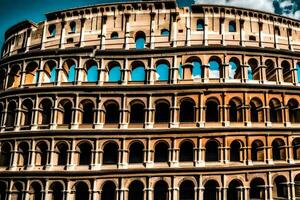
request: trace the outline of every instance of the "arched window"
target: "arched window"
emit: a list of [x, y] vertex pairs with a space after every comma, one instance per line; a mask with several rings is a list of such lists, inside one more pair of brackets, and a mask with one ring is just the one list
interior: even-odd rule
[[205, 109], [206, 116], [206, 122], [218, 122], [219, 120], [219, 104], [217, 100], [214, 99], [210, 99], [206, 101], [206, 111]]
[[210, 180], [206, 182], [204, 186], [204, 193], [203, 195], [205, 200], [217, 200], [218, 194], [218, 190], [219, 184], [214, 180]]
[[120, 82], [121, 80], [121, 68], [119, 64], [117, 63], [113, 63], [109, 65], [108, 80], [108, 82]]
[[137, 33], [135, 37], [135, 41], [136, 49], [141, 49], [145, 48], [146, 37], [145, 33], [140, 31], [140, 32]]
[[29, 151], [29, 147], [27, 143], [23, 142], [24, 143], [19, 144], [18, 149], [19, 156], [18, 157], [18, 166], [23, 167], [27, 166], [28, 165]]
[[156, 80], [161, 81], [168, 81], [169, 79], [169, 65], [166, 63], [158, 63], [156, 66]]
[[31, 100], [29, 99], [27, 99], [23, 101], [22, 106], [23, 111], [22, 116], [22, 125], [26, 126], [30, 126], [32, 124], [32, 120], [33, 104]]
[[103, 186], [102, 189], [101, 196], [101, 200], [116, 200], [117, 195], [116, 190], [116, 184], [115, 186], [114, 182], [110, 181], [106, 181]]
[[91, 164], [92, 152], [92, 146], [88, 143], [82, 143], [78, 146], [79, 154], [79, 165], [89, 165]]
[[273, 160], [276, 161], [280, 160], [284, 160], [286, 159], [285, 150], [285, 144], [283, 140], [281, 139], [275, 139], [272, 143], [272, 150]]
[[59, 117], [59, 120], [57, 120], [61, 123], [59, 124], [63, 124], [67, 125], [71, 124], [72, 118], [72, 107], [73, 107], [72, 103], [68, 100], [62, 100], [60, 103], [60, 107], [61, 109]]
[[259, 178], [257, 178], [253, 179], [250, 183], [250, 199], [260, 200], [264, 200], [265, 198], [265, 183], [263, 179]]
[[144, 104], [140, 103], [134, 103], [131, 105], [130, 112], [130, 123], [144, 123], [145, 119], [145, 108]]
[[230, 182], [228, 187], [227, 196], [227, 200], [241, 200], [242, 198], [242, 194], [240, 189], [239, 188], [243, 186], [241, 182], [242, 181], [236, 180], [234, 180]]
[[290, 99], [288, 102], [288, 107], [289, 115], [289, 119], [291, 123], [296, 123], [300, 122], [300, 112], [299, 105], [298, 101], [294, 99]]
[[230, 146], [230, 161], [236, 162], [240, 162], [241, 160], [241, 147], [242, 147], [240, 142], [236, 140], [232, 142]]
[[23, 192], [24, 188], [22, 183], [18, 182], [16, 182], [13, 187], [13, 191], [15, 191], [11, 194], [12, 196], [11, 200], [12, 199], [17, 200], [23, 200], [24, 196], [23, 198]]
[[109, 102], [105, 104], [105, 123], [111, 124], [114, 123], [119, 123], [119, 115], [120, 117], [119, 105], [115, 102]]
[[297, 82], [300, 83], [300, 63], [298, 63], [296, 64], [297, 76]]
[[251, 160], [254, 161], [264, 161], [264, 146], [263, 142], [259, 140], [256, 140], [252, 142], [251, 149]]
[[8, 81], [7, 86], [8, 88], [13, 87], [19, 87], [20, 83], [20, 77], [21, 77], [20, 73], [21, 69], [19, 65], [13, 65], [15, 66], [11, 67], [8, 75]]
[[251, 121], [252, 122], [263, 122], [264, 120], [264, 116], [263, 105], [260, 99], [256, 98], [252, 98], [250, 102], [249, 106], [250, 105]]
[[251, 80], [260, 80], [259, 72], [258, 67], [258, 61], [256, 59], [252, 58], [250, 60], [249, 58], [248, 65], [249, 65], [248, 68], [248, 79]]
[[56, 25], [54, 24], [50, 24], [52, 25], [49, 25], [48, 29], [48, 33], [50, 37], [55, 37], [56, 35]]
[[64, 193], [64, 189], [62, 184], [59, 182], [55, 182], [51, 184], [50, 189], [52, 192], [51, 191], [52, 196], [51, 200], [63, 200]]
[[145, 73], [145, 68], [143, 64], [144, 63], [138, 62], [136, 62], [132, 64], [131, 79], [131, 81], [145, 81], [146, 74]]
[[111, 35], [111, 39], [118, 39], [119, 37], [119, 36], [118, 32], [112, 32]]
[[214, 140], [211, 140], [207, 142], [205, 146], [205, 161], [208, 162], [214, 162], [219, 161], [219, 146], [218, 142]]
[[90, 198], [88, 185], [87, 184], [83, 182], [80, 182], [76, 184], [75, 189], [75, 200], [89, 200]]
[[10, 101], [7, 108], [6, 124], [6, 127], [14, 127], [16, 118], [16, 103], [14, 101]]
[[300, 138], [295, 138], [297, 139], [294, 139], [292, 143], [293, 151], [293, 156], [294, 160], [300, 160]]
[[106, 144], [103, 149], [103, 164], [118, 164], [118, 150], [119, 148], [117, 144], [112, 142], [110, 142]]
[[51, 60], [49, 61], [47, 61], [44, 66], [43, 73], [43, 78], [42, 82], [45, 83], [52, 83], [57, 81], [57, 65], [55, 61]]
[[277, 122], [282, 122], [282, 117], [281, 104], [279, 100], [274, 98], [270, 100], [269, 104], [270, 120], [272, 122], [279, 123]]
[[25, 84], [32, 84], [37, 82], [38, 80], [38, 64], [35, 62], [31, 62], [26, 66], [25, 73]]
[[288, 197], [288, 192], [287, 181], [285, 177], [283, 176], [279, 176], [274, 179], [273, 188], [273, 198], [278, 199], [287, 199]]
[[36, 153], [35, 164], [38, 166], [45, 166], [47, 163], [48, 146], [47, 145], [45, 142], [41, 142], [36, 145]]
[[165, 181], [161, 180], [157, 182], [154, 187], [154, 200], [166, 200], [170, 199], [168, 197], [169, 188], [168, 185]]
[[75, 71], [76, 65], [74, 61], [75, 60], [69, 59], [64, 62], [62, 67], [63, 71], [62, 75], [62, 80], [60, 81], [65, 82], [74, 82], [75, 80]]
[[240, 79], [242, 78], [241, 73], [240, 63], [238, 59], [236, 58], [231, 58], [229, 62], [229, 79]]
[[89, 82], [97, 82], [98, 80], [98, 66], [96, 62], [96, 61], [91, 60], [87, 62], [86, 65], [87, 74], [86, 79]]
[[242, 122], [243, 120], [243, 108], [241, 100], [237, 98], [232, 98], [234, 99], [231, 99], [229, 103], [230, 109], [230, 122]]
[[300, 195], [300, 174], [297, 174], [294, 180], [295, 186], [294, 185], [295, 189], [295, 195], [296, 199], [299, 199]]
[[6, 200], [6, 195], [7, 187], [5, 182], [0, 182], [0, 200]]
[[219, 58], [214, 57], [210, 59], [209, 64], [209, 78], [220, 78], [221, 76], [220, 77], [221, 71], [221, 62]]
[[277, 72], [276, 71], [274, 62], [272, 60], [268, 59], [268, 61], [267, 59], [265, 63], [266, 67], [266, 79], [269, 81], [276, 81], [276, 76]]
[[30, 189], [30, 193], [32, 194], [32, 198], [29, 199], [36, 200], [42, 200], [42, 189], [40, 184], [36, 182], [35, 182], [31, 184]]
[[184, 181], [180, 184], [179, 193], [180, 198], [178, 199], [183, 200], [194, 200], [195, 198], [194, 193], [195, 195], [194, 187], [195, 189], [195, 186], [193, 182], [188, 180]]
[[68, 161], [68, 145], [65, 143], [62, 142], [58, 144], [56, 148], [57, 148], [57, 165], [63, 166], [67, 165]]
[[154, 162], [168, 162], [169, 160], [169, 145], [164, 142], [159, 142], [159, 143], [155, 145], [155, 147]]
[[135, 180], [137, 181], [133, 181], [129, 186], [128, 196], [128, 200], [144, 200], [144, 186], [142, 182]]
[[189, 141], [184, 141], [186, 142], [182, 142], [180, 145], [179, 161], [182, 162], [192, 162], [194, 159], [194, 148], [193, 144]]
[[163, 36], [168, 37], [169, 35], [169, 30], [167, 29], [162, 29], [161, 32], [161, 36]]
[[169, 122], [170, 120], [170, 108], [168, 103], [166, 102], [158, 102], [157, 104], [156, 102], [155, 109], [155, 121], [156, 123], [165, 122]]
[[201, 78], [203, 77], [202, 66], [201, 62], [196, 60], [192, 62], [193, 67], [192, 71], [192, 75], [193, 79], [196, 78]]
[[39, 106], [40, 107], [40, 111], [39, 124], [45, 125], [49, 125], [51, 121], [52, 106], [52, 102], [48, 99], [43, 99], [45, 100], [42, 100]]
[[129, 150], [129, 163], [143, 163], [144, 159], [144, 147], [142, 143], [138, 142], [135, 142], [131, 144]]
[[183, 100], [180, 105], [180, 122], [194, 122], [195, 120], [195, 104], [193, 100]]
[[4, 70], [0, 70], [0, 90], [5, 88], [5, 81], [7, 74], [6, 76], [6, 71]]
[[[7, 143], [3, 143], [1, 147], [0, 158], [0, 166], [7, 167], [11, 166], [10, 165], [12, 153], [12, 149], [9, 143], [5, 142]], [[0, 199], [1, 200], [1, 197]]]
[[70, 31], [71, 33], [75, 33], [76, 31], [76, 22], [75, 21], [71, 21], [70, 24]]
[[83, 106], [82, 104], [83, 109], [82, 120], [82, 124], [93, 124], [94, 120], [94, 103], [88, 100], [84, 101], [86, 102], [82, 102]]
[[204, 20], [202, 19], [198, 19], [197, 22], [197, 31], [204, 31]]
[[288, 82], [292, 83], [293, 80], [291, 67], [290, 63], [287, 61], [283, 61], [281, 64], [283, 74], [283, 78], [284, 82]]
[[236, 22], [232, 21], [230, 21], [229, 24], [229, 32], [236, 32]]

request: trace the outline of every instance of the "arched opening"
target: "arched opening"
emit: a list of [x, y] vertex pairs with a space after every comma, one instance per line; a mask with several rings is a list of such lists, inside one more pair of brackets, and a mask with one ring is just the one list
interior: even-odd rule
[[70, 31], [71, 33], [75, 33], [76, 31], [76, 22], [75, 21], [71, 21], [70, 24]]
[[9, 167], [10, 165], [12, 153], [11, 151], [12, 151], [11, 145], [7, 142], [3, 142], [5, 143], [2, 143], [1, 147], [0, 158], [0, 166], [5, 167]]
[[217, 57], [212, 57], [209, 62], [209, 78], [214, 79], [222, 78], [221, 77], [222, 72], [221, 65], [221, 60]]
[[228, 187], [227, 196], [227, 200], [241, 200], [242, 198], [242, 191], [241, 187], [243, 187], [243, 186], [241, 182], [242, 181], [236, 180], [232, 180], [229, 185]]
[[8, 81], [7, 86], [8, 88], [13, 87], [19, 87], [20, 83], [20, 77], [21, 77], [20, 73], [21, 69], [19, 65], [15, 65], [11, 67], [8, 75]]
[[300, 63], [297, 63], [296, 66], [297, 76], [297, 80], [296, 80], [299, 84], [300, 82]]
[[169, 103], [161, 101], [163, 102], [159, 102], [155, 104], [155, 123], [163, 123], [170, 122], [170, 108]]
[[162, 29], [161, 32], [161, 36], [168, 37], [169, 35], [169, 30], [167, 29]]
[[30, 191], [32, 198], [29, 199], [36, 200], [42, 200], [42, 189], [40, 184], [36, 182], [32, 183], [30, 187]]
[[50, 37], [55, 37], [56, 35], [56, 25], [54, 24], [50, 24], [48, 28], [48, 33]]
[[179, 196], [180, 196], [179, 200], [193, 200], [195, 199], [194, 195], [195, 191], [194, 190], [195, 186], [193, 182], [188, 180], [184, 181], [180, 184], [179, 192]]
[[18, 157], [18, 166], [23, 167], [27, 166], [28, 165], [29, 151], [29, 147], [27, 143], [23, 142], [24, 143], [19, 144], [18, 149], [19, 156]]
[[121, 80], [121, 68], [120, 64], [116, 62], [113, 62], [108, 65], [108, 82], [120, 82]]
[[292, 144], [293, 152], [293, 156], [294, 160], [300, 160], [300, 138], [297, 138], [293, 140]]
[[281, 104], [279, 100], [274, 98], [270, 100], [269, 105], [270, 121], [273, 122], [277, 123], [282, 122], [282, 115]]
[[134, 181], [129, 185], [128, 200], [144, 200], [144, 186], [142, 182], [135, 180], [137, 181]]
[[192, 142], [188, 141], [185, 141], [180, 144], [179, 161], [182, 162], [192, 162], [194, 158], [194, 146]]
[[37, 82], [38, 80], [38, 64], [35, 62], [31, 62], [26, 66], [25, 71], [25, 84], [32, 84]]
[[228, 26], [229, 32], [236, 32], [236, 22], [234, 21], [230, 21], [229, 24], [229, 28]]
[[112, 32], [111, 35], [111, 39], [118, 39], [119, 37], [119, 36], [118, 32]]
[[219, 120], [219, 104], [217, 100], [214, 99], [210, 99], [206, 101], [206, 111], [205, 109], [206, 116], [206, 122], [218, 122]]
[[57, 148], [57, 165], [63, 166], [67, 165], [68, 159], [68, 149], [69, 149], [67, 144], [62, 142], [58, 144], [56, 148]]
[[205, 146], [205, 161], [208, 162], [215, 162], [219, 161], [219, 144], [218, 142], [214, 140], [211, 140], [207, 142]]
[[43, 77], [41, 78], [43, 78], [42, 82], [45, 83], [52, 83], [57, 81], [57, 65], [55, 61], [51, 60], [49, 61], [47, 61], [44, 66], [43, 73]]
[[265, 64], [267, 68], [266, 69], [266, 79], [269, 81], [276, 81], [276, 75], [277, 73], [275, 69], [275, 65], [273, 61], [269, 59], [265, 61]]
[[22, 113], [22, 117], [21, 121], [23, 126], [30, 126], [32, 124], [32, 120], [33, 104], [31, 100], [29, 99], [25, 99], [27, 100], [23, 101], [22, 106], [23, 111]]
[[251, 118], [251, 122], [263, 122], [264, 120], [264, 116], [263, 105], [260, 99], [256, 98], [253, 98], [250, 102], [250, 110]]
[[116, 186], [114, 182], [110, 181], [106, 181], [103, 186], [102, 189], [101, 196], [101, 200], [116, 200]]
[[273, 188], [273, 198], [279, 199], [282, 198], [286, 199], [288, 198], [288, 194], [287, 181], [285, 177], [283, 176], [279, 176], [274, 179]]
[[158, 62], [156, 65], [156, 80], [161, 81], [168, 81], [169, 79], [169, 64], [165, 62]]
[[62, 184], [59, 182], [55, 182], [51, 184], [50, 189], [52, 192], [52, 196], [51, 200], [63, 200], [64, 193], [64, 189]]
[[284, 82], [288, 82], [292, 83], [293, 82], [293, 78], [291, 68], [291, 66], [289, 62], [285, 60], [286, 61], [282, 61], [281, 65], [283, 74], [283, 78]]
[[40, 111], [39, 124], [45, 125], [49, 125], [51, 121], [52, 109], [52, 103], [49, 99], [46, 99], [42, 100], [39, 106], [40, 107]]
[[86, 67], [86, 81], [89, 82], [97, 82], [98, 80], [98, 67], [97, 62], [93, 60], [89, 60], [88, 62], [87, 60]]
[[131, 81], [145, 81], [146, 76], [145, 72], [145, 68], [143, 63], [139, 62], [134, 62], [132, 65], [131, 70], [132, 68], [131, 75]]
[[159, 142], [159, 143], [155, 145], [155, 151], [154, 158], [154, 162], [168, 162], [169, 160], [169, 145], [167, 143], [163, 142]]
[[76, 184], [75, 189], [75, 200], [89, 200], [90, 196], [89, 193], [89, 189], [87, 184], [83, 182], [80, 182]]
[[204, 200], [217, 200], [218, 198], [218, 190], [219, 184], [214, 180], [210, 180], [206, 182], [204, 186], [204, 192], [203, 197], [204, 195]]
[[258, 61], [256, 59], [252, 58], [250, 60], [249, 58], [248, 64], [249, 66], [247, 71], [248, 73], [248, 80], [260, 80], [260, 75], [258, 67]]
[[69, 59], [65, 61], [62, 66], [62, 76], [60, 77], [63, 79], [59, 81], [66, 82], [74, 82], [75, 80], [75, 71], [76, 65], [74, 60], [70, 59]]
[[253, 179], [250, 183], [250, 200], [261, 200], [265, 199], [265, 183], [263, 179], [259, 178], [257, 178]]
[[166, 200], [170, 199], [168, 198], [168, 194], [169, 188], [168, 190], [168, 185], [165, 181], [161, 180], [157, 182], [156, 183], [154, 187], [154, 200]]
[[203, 78], [203, 73], [201, 61], [200, 59], [196, 57], [191, 57], [193, 58], [190, 58], [186, 61], [187, 63], [183, 65], [181, 65], [179, 71], [180, 69], [180, 77], [185, 80], [187, 80], [199, 78]]
[[14, 101], [10, 101], [7, 108], [6, 121], [6, 127], [14, 127], [15, 125], [16, 115], [17, 111], [16, 113], [16, 107], [17, 107], [15, 102]]
[[295, 177], [294, 181], [295, 185], [294, 184], [295, 190], [295, 195], [296, 199], [299, 199], [300, 195], [300, 174], [297, 174]]
[[256, 140], [252, 142], [251, 147], [251, 160], [254, 161], [264, 161], [264, 145], [262, 141], [260, 140]]
[[119, 123], [119, 119], [120, 115], [119, 106], [116, 102], [109, 102], [105, 104], [105, 123], [109, 124], [118, 123]]
[[36, 145], [36, 156], [35, 160], [36, 166], [45, 166], [47, 163], [48, 151], [48, 147], [46, 143], [45, 142], [41, 142]]
[[110, 142], [106, 144], [103, 149], [103, 162], [104, 166], [106, 164], [118, 164], [118, 150], [119, 148], [117, 144], [113, 142]]
[[136, 49], [141, 49], [145, 48], [146, 38], [146, 36], [144, 32], [140, 31], [136, 33], [135, 39], [135, 43]]
[[11, 199], [16, 200], [23, 200], [24, 196], [23, 198], [23, 189], [24, 191], [23, 187], [24, 188], [22, 183], [18, 182], [16, 182], [13, 187], [13, 190], [11, 195]]
[[183, 100], [180, 105], [180, 122], [194, 122], [195, 120], [195, 102], [192, 100]]
[[131, 104], [130, 113], [130, 123], [144, 123], [145, 121], [145, 108], [144, 104], [138, 102], [136, 103]]
[[91, 164], [92, 150], [92, 146], [88, 143], [81, 143], [81, 145], [80, 143], [78, 147], [79, 153], [79, 165], [89, 165]]
[[198, 19], [197, 22], [197, 31], [204, 31], [204, 20], [202, 19]]
[[6, 192], [7, 188], [6, 183], [2, 182], [0, 182], [0, 200], [6, 200]]
[[59, 123], [57, 124], [62, 124], [67, 125], [71, 124], [72, 120], [72, 110], [73, 106], [71, 101], [67, 100], [62, 100], [59, 105], [60, 109], [60, 111], [58, 117], [58, 121]]
[[5, 89], [5, 81], [7, 74], [6, 76], [6, 72], [3, 68], [3, 70], [0, 70], [0, 90], [3, 89]]
[[237, 58], [231, 58], [229, 62], [229, 79], [241, 79], [242, 77], [241, 71], [240, 62]]
[[229, 113], [230, 111], [230, 122], [242, 122], [243, 120], [243, 106], [241, 100], [237, 98], [234, 98], [230, 100], [229, 104], [230, 108]]
[[241, 160], [241, 147], [242, 147], [240, 142], [236, 140], [232, 142], [230, 146], [230, 161], [235, 162], [240, 162]]
[[299, 105], [298, 101], [294, 99], [291, 99], [289, 100], [287, 106], [288, 104], [289, 119], [291, 123], [296, 123], [300, 122], [300, 114]]
[[275, 139], [272, 143], [272, 150], [273, 160], [275, 161], [280, 160], [284, 160], [286, 159], [285, 144], [283, 140], [281, 139]]
[[129, 163], [143, 163], [144, 159], [144, 145], [142, 143], [138, 142], [135, 142], [131, 144], [129, 150]]
[[93, 124], [94, 120], [94, 103], [88, 100], [83, 102], [82, 103], [83, 112], [82, 117], [82, 124]]

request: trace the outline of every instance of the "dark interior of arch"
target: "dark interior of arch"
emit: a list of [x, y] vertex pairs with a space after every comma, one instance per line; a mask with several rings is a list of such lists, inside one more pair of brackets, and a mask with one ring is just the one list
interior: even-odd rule
[[85, 124], [92, 124], [94, 121], [94, 104], [91, 102], [87, 102], [89, 103], [84, 104], [83, 109], [83, 114], [82, 123]]
[[218, 122], [219, 120], [219, 108], [218, 108], [219, 106], [217, 102], [213, 101], [208, 101], [206, 104], [206, 122]]
[[164, 102], [161, 102], [156, 104], [155, 113], [155, 122], [169, 122], [170, 120], [170, 109], [168, 104]]
[[155, 147], [154, 162], [168, 162], [169, 152], [169, 147], [166, 143], [162, 142], [158, 143]]
[[209, 162], [218, 161], [219, 161], [219, 146], [217, 142], [215, 141], [211, 141], [207, 142], [207, 143], [205, 147], [206, 148], [205, 153], [205, 161]]
[[68, 152], [68, 148], [67, 144], [63, 143], [59, 144], [57, 148], [58, 148], [58, 165], [67, 165]]
[[46, 144], [45, 143], [42, 143], [38, 144], [37, 154], [38, 152], [40, 155], [41, 160], [40, 163], [41, 166], [45, 166], [47, 164], [47, 160], [48, 148]]
[[134, 103], [136, 104], [131, 105], [130, 116], [130, 123], [144, 123], [145, 119], [145, 108], [143, 104], [139, 103]]
[[4, 143], [1, 148], [0, 157], [0, 166], [2, 166], [9, 167], [11, 159], [11, 148], [9, 144], [8, 143]]
[[66, 102], [63, 106], [64, 111], [63, 120], [63, 124], [70, 124], [72, 119], [72, 103], [70, 102]]
[[144, 159], [144, 148], [143, 144], [142, 144], [138, 142], [134, 142], [134, 143], [130, 145], [129, 154], [129, 163], [143, 163]]
[[217, 185], [216, 181], [211, 180], [207, 182], [204, 186], [205, 190], [204, 188], [204, 199], [207, 200], [217, 200], [217, 191], [218, 183]]
[[81, 182], [77, 184], [75, 188], [76, 192], [75, 190], [75, 200], [88, 200], [89, 198], [89, 189], [87, 185], [86, 184], [86, 183]]
[[194, 102], [185, 100], [186, 101], [182, 101], [182, 103], [180, 105], [180, 122], [194, 122], [195, 120], [195, 106]]
[[264, 150], [263, 145], [261, 141], [254, 141], [251, 146], [251, 160], [254, 161], [263, 161], [264, 159]]
[[227, 196], [227, 200], [238, 200], [242, 199], [241, 195], [242, 195], [239, 188], [237, 188], [241, 186], [241, 183], [239, 181], [235, 180], [234, 180], [232, 181], [231, 181], [228, 187]]
[[194, 200], [194, 183], [191, 181], [185, 181], [181, 183], [180, 188], [180, 200]]
[[116, 185], [111, 181], [107, 181], [109, 182], [106, 182], [102, 188], [101, 199], [102, 200], [116, 200]]
[[251, 181], [250, 186], [250, 199], [265, 199], [264, 191], [265, 189], [265, 184], [263, 180], [259, 178], [255, 178], [255, 179]]
[[128, 200], [144, 200], [144, 188], [143, 184], [139, 181], [135, 181], [130, 184], [129, 189]]
[[52, 183], [51, 187], [50, 187], [52, 191], [52, 200], [63, 200], [63, 197], [64, 193], [62, 184], [58, 182], [53, 182], [55, 183]]
[[6, 200], [6, 193], [7, 187], [5, 183], [4, 182], [0, 182], [0, 200]]
[[194, 148], [192, 143], [188, 141], [183, 142], [180, 146], [179, 162], [180, 161], [182, 162], [193, 161], [194, 155], [194, 151], [193, 147]]
[[111, 143], [106, 144], [103, 150], [103, 164], [117, 164], [118, 162], [118, 145], [114, 143], [111, 142]]
[[233, 141], [230, 147], [230, 161], [239, 162], [241, 160], [240, 155], [241, 146], [239, 142], [237, 141]]
[[42, 114], [42, 124], [45, 125], [49, 125], [51, 121], [51, 115], [52, 111], [51, 113], [52, 104], [50, 100], [44, 100], [43, 102], [42, 100], [41, 106], [42, 112], [41, 110]]
[[155, 184], [154, 191], [154, 200], [168, 200], [168, 184], [164, 181], [159, 181]]
[[105, 123], [119, 123], [119, 106], [115, 103], [111, 103], [107, 105], [106, 104], [105, 109], [106, 110], [105, 117]]
[[90, 145], [86, 143], [82, 143], [84, 144], [80, 144], [79, 149], [80, 149], [79, 164], [80, 165], [90, 165], [91, 163], [91, 157], [92, 149]]

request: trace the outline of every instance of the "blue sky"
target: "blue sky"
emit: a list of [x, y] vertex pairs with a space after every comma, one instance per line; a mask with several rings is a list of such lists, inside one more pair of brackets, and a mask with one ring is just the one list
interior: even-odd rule
[[[6, 30], [13, 25], [23, 20], [28, 19], [37, 22], [41, 21], [45, 19], [45, 13], [79, 6], [90, 5], [113, 2], [125, 2], [129, 0], [0, 0], [0, 44], [2, 47], [5, 30]], [[232, 5], [247, 7], [264, 10], [271, 12], [275, 12], [279, 14], [283, 14], [291, 17], [300, 18], [300, 0], [195, 0], [197, 4], [198, 3], [216, 3]], [[192, 0], [177, 0], [180, 6], [185, 6], [190, 5], [195, 2]]]

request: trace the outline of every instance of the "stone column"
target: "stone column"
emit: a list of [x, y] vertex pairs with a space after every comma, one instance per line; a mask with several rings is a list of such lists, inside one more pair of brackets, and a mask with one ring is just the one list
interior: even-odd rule
[[150, 168], [154, 166], [153, 165], [154, 163], [152, 157], [154, 156], [152, 156], [154, 151], [153, 150], [152, 148], [151, 150], [151, 139], [149, 138], [147, 138], [147, 149], [145, 151], [145, 164], [146, 168]]
[[43, 73], [44, 69], [44, 65], [43, 58], [41, 58], [39, 64], [39, 66], [37, 70], [37, 77], [38, 75], [36, 84], [39, 88], [42, 84], [43, 82], [43, 75], [44, 75]]
[[149, 129], [153, 128], [154, 120], [154, 116], [155, 108], [153, 108], [152, 95], [153, 94], [148, 94], [147, 98], [147, 102], [146, 115], [145, 128]]
[[258, 67], [259, 73], [259, 83], [263, 83], [262, 84], [266, 82], [267, 81], [266, 78], [266, 70], [267, 66], [263, 64]]
[[191, 13], [189, 12], [186, 17], [186, 46], [191, 46], [191, 40], [190, 42], [191, 38]]
[[178, 159], [178, 153], [179, 149], [176, 146], [176, 139], [174, 138], [172, 138], [172, 144], [170, 148], [171, 158], [170, 156], [171, 160], [170, 163], [170, 167], [177, 167], [179, 166]]
[[223, 46], [226, 46], [226, 41], [225, 40], [226, 36], [225, 27], [225, 18], [226, 17], [222, 16], [220, 18], [220, 23], [221, 25], [220, 26], [221, 30], [220, 30], [222, 38], [221, 43]]
[[84, 68], [82, 65], [83, 65], [82, 57], [79, 57], [78, 62], [78, 66], [76, 66], [75, 71], [75, 79], [74, 81], [76, 85], [80, 85], [83, 83], [81, 82], [86, 80], [83, 80], [83, 72]]
[[31, 144], [29, 147], [29, 153], [28, 162], [30, 162], [26, 164], [25, 162], [25, 166], [28, 166], [27, 169], [31, 169], [35, 167], [35, 163], [36, 155], [35, 146], [36, 148], [35, 140], [33, 140], [32, 139]]
[[45, 48], [46, 36], [47, 28], [48, 24], [47, 26], [47, 21], [45, 21], [43, 26], [43, 30], [41, 44], [41, 50], [44, 50]]
[[198, 111], [199, 118], [198, 116], [197, 126], [202, 128], [203, 127], [205, 126], [205, 109], [204, 94], [202, 91], [199, 95]]
[[286, 154], [287, 162], [291, 164], [294, 164], [295, 163], [293, 155], [293, 148], [292, 144], [293, 140], [292, 135], [291, 137], [290, 135], [286, 137]]
[[172, 107], [170, 108], [171, 110], [171, 117], [170, 128], [175, 128], [179, 127], [179, 120], [178, 122], [179, 116], [179, 108], [177, 104], [177, 94], [173, 94], [172, 99]]
[[292, 40], [291, 35], [292, 37], [292, 29], [290, 28], [290, 24], [288, 24], [287, 33], [287, 37], [289, 50], [294, 51], [294, 49], [292, 45], [292, 41], [290, 40]]
[[103, 58], [101, 58], [99, 62], [99, 75], [98, 84], [99, 86], [103, 85], [103, 84], [106, 80], [105, 81], [107, 71], [106, 67], [105, 67]]
[[39, 105], [39, 96], [37, 95], [36, 94], [35, 98], [33, 110], [32, 109], [33, 115], [33, 120], [31, 128], [31, 130], [37, 130], [38, 128], [39, 112], [40, 112]]
[[171, 67], [171, 73], [170, 82], [173, 84], [177, 84], [178, 82], [178, 78], [179, 72], [178, 61], [177, 61], [178, 59], [176, 54], [173, 58], [173, 65]]
[[70, 147], [70, 150], [68, 150], [68, 160], [67, 169], [70, 170], [74, 169], [74, 168], [77, 163], [75, 165], [75, 158], [78, 163], [77, 157], [76, 159], [75, 156], [77, 156], [76, 153], [77, 155], [75, 143], [75, 139], [72, 139]]
[[265, 155], [266, 155], [265, 157], [267, 165], [268, 164], [273, 164], [273, 159], [271, 155], [272, 151], [272, 147], [270, 143], [271, 143], [270, 138], [269, 140], [269, 136], [265, 136], [265, 141], [266, 141], [265, 145], [266, 145], [265, 149], [266, 149]]
[[60, 49], [64, 49], [65, 48], [64, 43], [65, 45], [65, 25], [66, 23], [64, 19], [62, 19], [61, 24], [61, 30], [60, 45]]
[[206, 148], [202, 147], [202, 138], [200, 135], [197, 139], [197, 149], [196, 147], [195, 151], [196, 149], [195, 156], [196, 167], [201, 167], [205, 165], [204, 157], [202, 155], [203, 148], [205, 151], [205, 149]]
[[149, 82], [147, 83], [153, 85], [155, 82], [155, 76], [156, 68], [155, 64], [153, 60], [153, 57], [151, 57], [149, 61], [149, 67], [148, 72], [149, 70], [147, 81]]
[[21, 69], [20, 70], [20, 84], [21, 85], [17, 86], [23, 88], [25, 84], [26, 69], [26, 62], [27, 61], [23, 60]]
[[279, 49], [278, 40], [278, 34], [276, 30], [279, 30], [280, 32], [279, 27], [280, 26], [275, 25], [275, 24], [274, 20], [273, 23], [274, 27], [273, 25], [274, 33], [274, 48]]
[[177, 47], [177, 34], [178, 30], [177, 23], [177, 18], [179, 14], [180, 13], [174, 12], [172, 14], [171, 12], [172, 26], [171, 24], [172, 28], [172, 34], [171, 38], [172, 37], [171, 41], [172, 45], [172, 47]]
[[208, 41], [209, 37], [208, 32], [208, 25], [209, 21], [208, 19], [207, 12], [206, 14], [204, 10], [204, 27], [203, 40], [203, 44], [206, 46], [208, 46]]
[[126, 105], [126, 94], [123, 94], [121, 101], [122, 103], [122, 107], [120, 111], [120, 125], [119, 125], [121, 129], [127, 129], [128, 127], [128, 121], [129, 111]]
[[126, 149], [126, 142], [124, 137], [123, 139], [122, 137], [121, 142], [119, 153], [119, 159], [118, 168], [123, 169], [127, 169], [128, 167], [128, 158], [127, 160], [128, 154], [128, 149]]
[[27, 37], [26, 44], [26, 48], [25, 52], [28, 52], [30, 48], [31, 44], [31, 36], [32, 28], [29, 28], [27, 31]]
[[122, 85], [127, 85], [128, 83], [130, 70], [128, 64], [128, 60], [126, 57], [124, 60], [124, 65], [123, 69], [121, 69], [122, 74], [121, 78], [122, 76]]
[[100, 48], [101, 50], [105, 50], [106, 37], [107, 31], [107, 23], [106, 25], [107, 20], [107, 16], [105, 15], [103, 15], [101, 19], [102, 20], [101, 23], [101, 35], [100, 33], [101, 38], [100, 43], [101, 41]]
[[79, 108], [79, 97], [77, 94], [74, 99], [74, 107], [72, 109], [72, 120], [71, 129], [78, 129], [79, 127], [79, 123], [80, 123], [78, 118], [79, 116], [80, 109]]
[[80, 25], [80, 41], [79, 46], [82, 47], [84, 46], [84, 42], [85, 38], [84, 39], [85, 29], [85, 21], [86, 19], [82, 17], [80, 20], [81, 24]]
[[130, 47], [129, 39], [130, 35], [130, 13], [125, 13], [125, 38], [124, 45], [125, 49], [129, 49]]
[[155, 12], [151, 12], [150, 15], [151, 20], [150, 25], [150, 49], [154, 49], [155, 47], [155, 34], [154, 36], [155, 32], [155, 17], [156, 13]]
[[240, 18], [239, 20], [240, 24], [240, 45], [244, 47], [245, 46], [245, 42], [244, 39], [245, 41], [244, 37], [245, 33], [244, 32], [244, 24], [245, 20]]
[[50, 129], [56, 129], [57, 127], [57, 123], [58, 107], [58, 100], [56, 95], [53, 99], [54, 103], [52, 111], [51, 118]]
[[21, 116], [23, 111], [22, 106], [22, 100], [23, 99], [19, 98], [16, 104], [17, 104], [16, 107], [15, 113], [14, 126], [14, 131], [19, 131], [22, 124], [21, 123]]
[[54, 140], [55, 139], [51, 138], [49, 149], [47, 153], [47, 160], [46, 169], [51, 169], [53, 167], [54, 163], [54, 159], [55, 149]]
[[15, 140], [14, 144], [13, 149], [11, 152], [12, 156], [10, 164], [9, 170], [16, 170], [16, 169], [18, 165], [18, 158], [19, 154], [18, 150], [18, 146]]
[[258, 21], [259, 29], [259, 47], [264, 48], [264, 37], [263, 26], [263, 22], [261, 20], [263, 19], [259, 18], [259, 23]]

